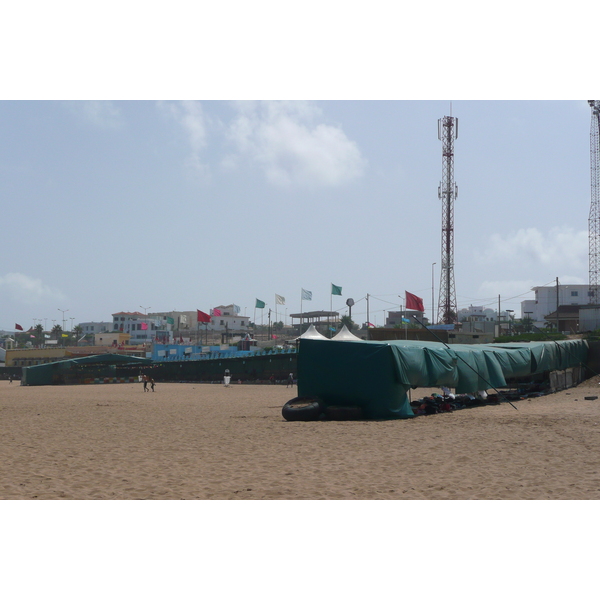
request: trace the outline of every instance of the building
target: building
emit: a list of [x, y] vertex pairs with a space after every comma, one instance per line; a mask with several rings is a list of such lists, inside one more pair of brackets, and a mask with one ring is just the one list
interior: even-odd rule
[[130, 334], [129, 344], [137, 345], [159, 341], [163, 343], [169, 343], [175, 340], [198, 338], [198, 331], [203, 332], [207, 329], [211, 332], [226, 333], [234, 335], [244, 335], [249, 332], [249, 318], [241, 315], [239, 306], [232, 304], [215, 307], [211, 312], [211, 322], [206, 324], [199, 324], [197, 318], [197, 310], [181, 311], [150, 312], [146, 314], [137, 311], [113, 313], [113, 320], [109, 331]]
[[167, 325], [166, 321], [158, 321], [145, 314], [136, 311], [134, 312], [123, 312], [113, 313], [112, 332], [116, 332], [125, 333], [130, 335], [129, 344], [136, 345], [150, 343], [154, 340], [157, 331]]
[[546, 317], [555, 312], [558, 305], [560, 318], [561, 307], [566, 306], [579, 306], [595, 304], [594, 300], [587, 284], [568, 284], [570, 285], [547, 286], [540, 286], [532, 288], [536, 297], [532, 300], [525, 300], [521, 302], [521, 318], [531, 318], [535, 326], [541, 328], [545, 326], [546, 322], [553, 322]]
[[579, 317], [580, 311], [580, 306], [574, 305], [563, 305], [559, 307], [558, 314], [556, 310], [546, 316], [545, 321], [555, 327], [556, 327], [558, 320], [558, 331], [565, 334], [574, 334], [579, 333], [580, 329]]
[[118, 346], [131, 345], [130, 340], [132, 335], [118, 331], [116, 332], [104, 332], [95, 334], [94, 339], [94, 346]]
[[234, 304], [217, 306], [211, 310], [211, 323], [208, 325], [213, 331], [240, 334], [245, 334], [249, 332], [249, 317], [240, 315], [241, 310], [240, 307]]
[[81, 328], [81, 335], [90, 336], [95, 336], [95, 334], [109, 332], [113, 330], [113, 322], [84, 322], [77, 325]]
[[495, 335], [502, 335], [510, 332], [512, 318], [508, 311], [500, 311], [500, 323], [498, 317], [498, 311], [482, 306], [474, 306], [472, 305], [467, 308], [458, 310], [458, 317], [461, 325], [460, 329], [462, 333], [484, 334]]
[[413, 325], [417, 324], [413, 316], [417, 318], [419, 321], [424, 322], [424, 314], [422, 311], [410, 310], [401, 310], [399, 311], [389, 311], [384, 327], [387, 328], [401, 327], [404, 325]]

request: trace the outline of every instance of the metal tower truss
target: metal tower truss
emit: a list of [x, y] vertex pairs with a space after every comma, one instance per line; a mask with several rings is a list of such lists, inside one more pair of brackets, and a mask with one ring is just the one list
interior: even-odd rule
[[442, 180], [438, 189], [438, 195], [442, 203], [441, 272], [437, 323], [451, 324], [457, 322], [457, 307], [454, 274], [454, 202], [458, 195], [458, 188], [454, 181], [454, 141], [458, 136], [458, 119], [450, 116], [446, 116], [438, 120], [438, 137], [442, 142]]
[[589, 229], [589, 302], [595, 304], [600, 303], [598, 292], [600, 285], [600, 100], [589, 100], [588, 102], [592, 110], [590, 136], [591, 182], [591, 202], [588, 225]]

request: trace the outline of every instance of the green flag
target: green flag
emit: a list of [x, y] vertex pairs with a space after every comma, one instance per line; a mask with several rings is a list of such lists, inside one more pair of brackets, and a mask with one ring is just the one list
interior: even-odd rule
[[256, 303], [255, 308], [259, 308], [261, 309], [265, 307], [265, 302], [262, 301], [258, 299], [256, 299]]
[[331, 294], [334, 295], [342, 295], [342, 287], [331, 284], [332, 286]]
[[174, 319], [171, 317], [166, 317], [166, 320], [167, 324], [173, 325], [174, 323]]

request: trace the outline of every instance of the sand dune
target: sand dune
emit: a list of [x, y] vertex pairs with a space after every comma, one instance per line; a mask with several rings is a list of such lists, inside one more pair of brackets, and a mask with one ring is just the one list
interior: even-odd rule
[[[600, 393], [597, 376], [570, 390], [515, 403], [517, 411], [507, 403], [400, 421], [286, 422], [281, 415], [281, 407], [297, 390], [271, 385], [157, 384], [156, 392], [143, 393], [141, 384], [25, 387], [0, 381], [1, 499], [600, 499], [600, 398], [594, 401], [583, 398]], [[424, 395], [427, 390], [413, 390], [413, 399]]]

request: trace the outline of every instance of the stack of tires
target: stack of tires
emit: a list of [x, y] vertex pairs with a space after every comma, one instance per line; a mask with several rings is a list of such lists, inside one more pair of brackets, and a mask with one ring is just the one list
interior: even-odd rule
[[356, 406], [325, 406], [323, 402], [317, 397], [297, 397], [287, 402], [282, 409], [282, 416], [288, 421], [306, 421], [329, 420], [354, 420], [361, 419], [363, 415], [361, 407]]

